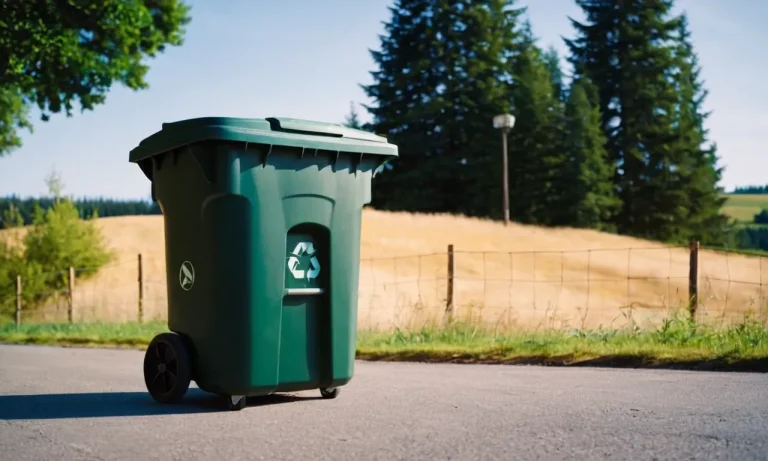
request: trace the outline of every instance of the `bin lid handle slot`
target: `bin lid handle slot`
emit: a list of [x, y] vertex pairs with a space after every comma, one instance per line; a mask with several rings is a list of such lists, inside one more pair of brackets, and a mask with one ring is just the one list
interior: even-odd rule
[[268, 121], [272, 130], [276, 131], [315, 136], [323, 136], [339, 138], [345, 138], [370, 141], [375, 142], [386, 142], [386, 138], [361, 130], [346, 127], [340, 124], [326, 123], [297, 119], [280, 117], [271, 117], [264, 119]]

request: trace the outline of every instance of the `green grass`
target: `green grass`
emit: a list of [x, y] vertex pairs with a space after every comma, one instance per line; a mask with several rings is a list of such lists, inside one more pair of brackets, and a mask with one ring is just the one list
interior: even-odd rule
[[757, 322], [749, 321], [736, 327], [720, 331], [696, 326], [685, 320], [673, 318], [656, 331], [585, 331], [530, 333], [508, 333], [494, 334], [466, 326], [458, 326], [449, 329], [412, 332], [380, 333], [361, 333], [357, 355], [368, 360], [417, 360], [422, 361], [569, 365], [645, 366], [768, 371], [768, 330]]
[[768, 194], [725, 194], [728, 199], [722, 210], [724, 214], [740, 222], [752, 222], [755, 214], [757, 214], [764, 208], [768, 208]]
[[92, 323], [86, 324], [24, 324], [17, 329], [13, 324], [0, 325], [0, 343], [51, 345], [106, 346], [116, 346], [136, 348], [145, 348], [154, 336], [161, 332], [168, 331], [166, 324], [158, 322], [141, 324], [135, 323], [113, 324]]
[[[647, 331], [624, 331], [612, 330], [524, 333], [497, 333], [474, 326], [458, 323], [442, 328], [426, 328], [416, 331], [374, 332], [360, 331], [358, 335], [357, 358], [370, 360], [478, 363], [503, 363], [565, 365], [646, 366], [708, 369], [768, 371], [768, 329], [752, 319], [731, 328], [717, 330], [695, 325], [683, 318], [672, 318], [659, 329]], [[24, 325], [17, 329], [12, 325], [0, 325], [0, 343], [101, 347], [113, 346], [143, 349], [156, 334], [167, 330], [165, 323], [133, 324], [96, 324], [66, 325], [48, 324]]]

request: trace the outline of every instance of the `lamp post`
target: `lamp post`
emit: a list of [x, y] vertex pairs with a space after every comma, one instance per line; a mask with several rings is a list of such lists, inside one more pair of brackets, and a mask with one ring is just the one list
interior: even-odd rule
[[508, 173], [508, 157], [507, 136], [509, 131], [513, 128], [515, 121], [515, 116], [508, 114], [503, 114], [493, 117], [493, 127], [501, 130], [502, 137], [503, 179], [503, 198], [504, 226], [508, 225], [509, 219], [509, 206]]

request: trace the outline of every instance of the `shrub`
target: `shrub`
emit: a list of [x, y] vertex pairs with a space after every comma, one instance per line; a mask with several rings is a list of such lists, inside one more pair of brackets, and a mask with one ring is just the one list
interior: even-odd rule
[[49, 188], [55, 197], [53, 205], [45, 211], [40, 206], [35, 207], [33, 223], [22, 238], [12, 228], [20, 228], [24, 222], [18, 210], [12, 206], [3, 213], [2, 221], [11, 229], [0, 234], [0, 315], [7, 317], [15, 311], [16, 278], [21, 275], [23, 287], [23, 302], [26, 308], [33, 307], [48, 297], [47, 293], [59, 291], [66, 287], [69, 267], [75, 267], [77, 276], [84, 277], [94, 274], [112, 259], [112, 255], [95, 223], [98, 213], [94, 212], [90, 219], [83, 220], [71, 199], [59, 197], [61, 186], [60, 180], [49, 180]]
[[13, 317], [15, 310], [17, 276], [21, 276], [23, 285], [22, 296], [22, 303], [26, 306], [34, 305], [44, 294], [48, 290], [43, 275], [43, 269], [39, 264], [26, 261], [23, 250], [16, 244], [7, 240], [0, 240], [0, 317]]
[[85, 276], [92, 275], [110, 260], [112, 255], [104, 244], [103, 238], [95, 224], [97, 213], [87, 220], [81, 219], [75, 205], [68, 199], [59, 200], [50, 208], [44, 211], [41, 207], [36, 208], [32, 227], [24, 238], [25, 258], [27, 263], [37, 265], [49, 271], [61, 271], [60, 276], [50, 278], [46, 284], [50, 290], [59, 290], [66, 286], [68, 276], [65, 271], [70, 267], [76, 268], [78, 275]]

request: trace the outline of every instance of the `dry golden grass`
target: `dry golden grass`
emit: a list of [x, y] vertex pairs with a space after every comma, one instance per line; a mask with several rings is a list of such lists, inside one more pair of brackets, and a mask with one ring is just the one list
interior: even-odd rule
[[[441, 318], [445, 308], [447, 263], [446, 249], [449, 244], [455, 245], [455, 316], [497, 324], [501, 328], [513, 328], [625, 326], [631, 320], [641, 325], [658, 322], [672, 310], [688, 303], [688, 249], [673, 249], [648, 241], [585, 230], [543, 228], [513, 224], [507, 227], [491, 221], [444, 215], [420, 215], [365, 210], [363, 216], [358, 324], [362, 328], [382, 328], [414, 326]], [[135, 321], [138, 309], [137, 254], [143, 254], [145, 285], [145, 319], [165, 319], [165, 275], [163, 219], [159, 216], [100, 218], [98, 222], [109, 246], [115, 250], [116, 260], [92, 279], [78, 282], [75, 299], [75, 320]], [[768, 262], [766, 258], [702, 251], [699, 257], [700, 321], [737, 321], [749, 312], [764, 315], [768, 293], [761, 285], [768, 285]], [[41, 311], [38, 316], [60, 319], [66, 310], [61, 301]]]

